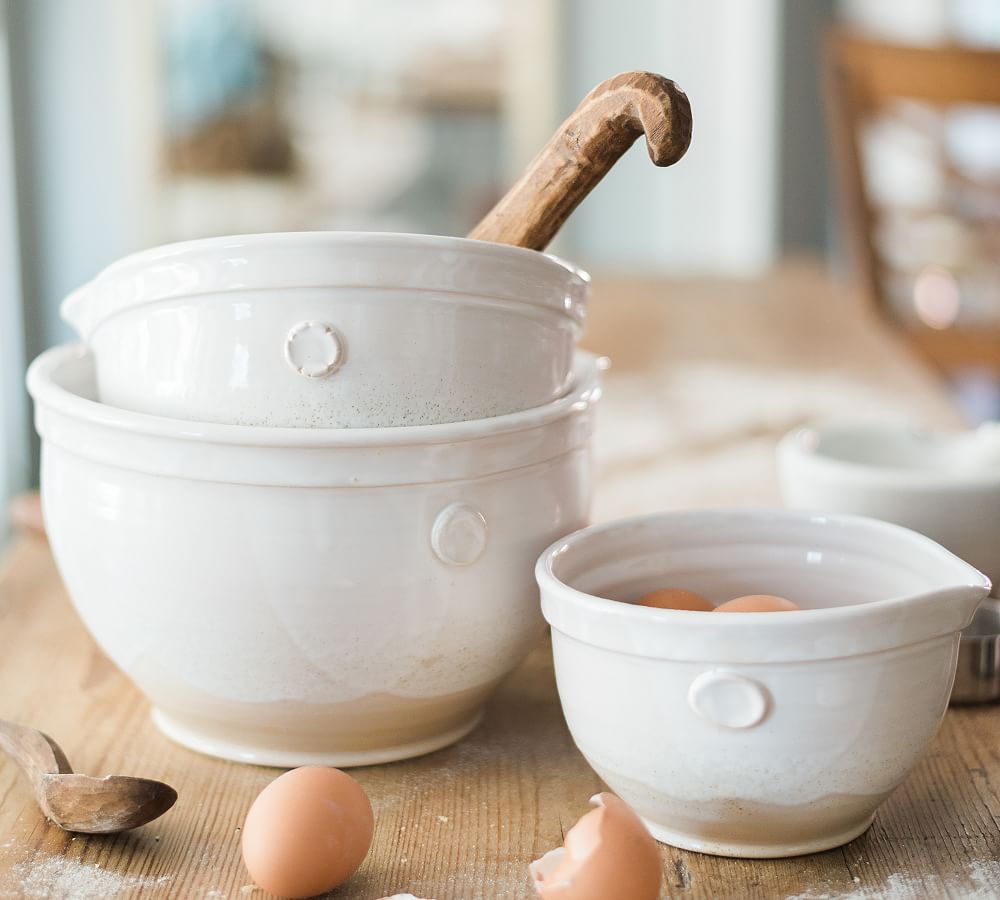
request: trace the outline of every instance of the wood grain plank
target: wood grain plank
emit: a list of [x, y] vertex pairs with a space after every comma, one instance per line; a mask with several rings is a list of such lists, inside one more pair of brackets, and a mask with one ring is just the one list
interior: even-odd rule
[[[239, 859], [239, 827], [248, 804], [276, 772], [209, 759], [170, 744], [150, 725], [146, 704], [122, 676], [114, 674], [84, 692], [53, 695], [51, 684], [64, 684], [93, 666], [94, 647], [66, 601], [44, 544], [16, 545], [0, 578], [0, 691], [5, 713], [67, 735], [71, 758], [87, 770], [141, 773], [173, 783], [181, 794], [177, 806], [160, 821], [130, 834], [111, 837], [72, 837], [44, 823], [12, 765], [0, 766], [0, 896], [18, 896], [26, 864], [40, 866], [51, 856], [128, 878], [121, 896], [242, 897], [247, 878]], [[573, 747], [558, 710], [549, 654], [543, 648], [503, 687], [482, 727], [470, 739], [450, 749], [410, 762], [354, 770], [373, 799], [377, 815], [376, 843], [358, 878], [332, 896], [369, 900], [403, 889], [440, 900], [531, 896], [526, 867], [530, 860], [558, 843], [601, 785]], [[997, 784], [1000, 780], [1000, 716], [990, 708], [952, 710], [931, 752], [880, 813], [874, 829], [845, 849], [793, 860], [728, 861], [662, 847], [668, 897], [702, 898], [804, 896], [893, 896], [967, 896], [974, 891], [1000, 891]], [[45, 659], [44, 677], [23, 677]]]
[[[0, 689], [5, 714], [74, 738], [63, 742], [74, 764], [97, 774], [114, 771], [150, 775], [176, 786], [180, 796], [176, 807], [159, 821], [129, 834], [112, 837], [71, 837], [45, 823], [12, 764], [0, 764], [0, 834], [12, 836], [0, 854], [0, 897], [19, 888], [11, 872], [24, 862], [39, 864], [52, 854], [144, 881], [126, 889], [122, 895], [237, 896], [248, 879], [239, 860], [239, 827], [248, 804], [277, 772], [209, 759], [170, 744], [150, 725], [147, 706], [135, 689], [115, 670], [94, 682], [96, 649], [66, 601], [45, 544], [20, 543], [15, 547], [0, 578], [0, 633], [3, 637]], [[557, 843], [600, 783], [573, 748], [555, 702], [549, 654], [540, 651], [503, 691], [486, 722], [471, 739], [453, 748], [411, 762], [353, 770], [372, 798], [377, 818], [376, 843], [360, 875], [336, 897], [376, 898], [402, 889], [433, 893], [435, 897], [530, 896], [526, 862]], [[40, 656], [49, 657], [44, 679], [31, 680], [21, 677]], [[43, 701], [54, 683], [74, 687], [61, 695], [69, 702]], [[87, 678], [87, 691], [75, 690]], [[168, 877], [161, 887], [150, 883]], [[14, 633], [28, 638], [10, 641]]]

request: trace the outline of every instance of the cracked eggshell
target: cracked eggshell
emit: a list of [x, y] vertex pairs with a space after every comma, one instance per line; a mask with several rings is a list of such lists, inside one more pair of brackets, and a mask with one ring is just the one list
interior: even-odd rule
[[536, 891], [543, 900], [606, 900], [611, 897], [633, 900], [657, 900], [662, 882], [662, 867], [656, 843], [636, 813], [617, 796], [604, 792], [591, 797], [591, 802], [596, 808], [583, 816], [566, 834], [563, 847], [551, 851], [532, 864], [530, 869]]

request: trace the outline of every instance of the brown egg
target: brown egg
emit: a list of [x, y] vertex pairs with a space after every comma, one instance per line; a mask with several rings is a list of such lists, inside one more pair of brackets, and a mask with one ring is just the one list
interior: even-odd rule
[[263, 889], [282, 897], [304, 898], [327, 892], [346, 881], [360, 866], [370, 847], [374, 830], [374, 817], [369, 799], [357, 781], [340, 770], [324, 767], [303, 767], [284, 773], [265, 787], [251, 806], [242, 829], [242, 851], [245, 864], [254, 882]]
[[654, 900], [658, 899], [662, 878], [662, 867], [656, 843], [634, 811], [618, 797], [609, 793], [601, 793], [591, 798], [591, 803], [597, 807], [583, 816], [565, 835], [564, 846], [549, 852], [531, 865], [530, 869], [536, 891], [545, 900], [609, 900], [615, 898], [634, 900]]
[[713, 611], [713, 605], [699, 594], [679, 588], [663, 588], [649, 593], [637, 600], [635, 604], [655, 608], [695, 611]]
[[801, 609], [794, 603], [784, 598], [771, 595], [749, 595], [739, 597], [722, 604], [715, 608], [716, 612], [744, 613], [749, 612], [771, 612], [792, 611]]

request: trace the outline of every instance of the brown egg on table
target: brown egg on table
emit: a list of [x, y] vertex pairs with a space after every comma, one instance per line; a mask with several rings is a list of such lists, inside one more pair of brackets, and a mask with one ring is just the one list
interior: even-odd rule
[[374, 817], [369, 799], [357, 781], [340, 770], [319, 766], [294, 769], [281, 775], [264, 788], [250, 807], [242, 831], [242, 849], [245, 865], [255, 883], [265, 890], [282, 897], [304, 898], [327, 892], [345, 882], [358, 869], [368, 852], [374, 834]]
[[739, 597], [722, 604], [715, 608], [715, 612], [745, 613], [750, 612], [776, 612], [800, 610], [800, 607], [791, 601], [779, 596], [758, 594]]
[[714, 607], [707, 599], [694, 592], [678, 588], [663, 588], [649, 593], [634, 602], [638, 605], [655, 608], [694, 611], [712, 611]]
[[596, 808], [586, 814], [566, 833], [563, 847], [550, 851], [529, 866], [536, 891], [543, 900], [608, 900], [612, 898], [627, 898], [631, 900], [657, 900], [662, 880], [662, 867], [656, 843], [638, 816], [624, 801], [611, 793], [600, 793], [590, 799]]

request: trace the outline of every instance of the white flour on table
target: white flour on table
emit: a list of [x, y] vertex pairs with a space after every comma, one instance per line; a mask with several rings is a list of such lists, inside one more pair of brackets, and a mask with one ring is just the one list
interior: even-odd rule
[[815, 888], [787, 896], [784, 900], [925, 900], [930, 897], [961, 897], [965, 900], [996, 900], [1000, 883], [1000, 860], [977, 860], [966, 864], [964, 877], [957, 875], [943, 877], [933, 873], [924, 876], [897, 874], [890, 875], [881, 886], [862, 886], [846, 891]]
[[145, 876], [125, 875], [104, 869], [98, 864], [86, 864], [77, 859], [58, 855], [36, 854], [31, 860], [15, 864], [0, 884], [0, 898], [44, 898], [48, 900], [90, 900], [113, 897], [122, 892], [139, 888], [154, 890], [167, 884], [173, 876]]

